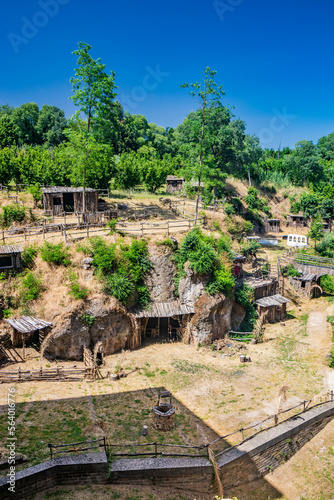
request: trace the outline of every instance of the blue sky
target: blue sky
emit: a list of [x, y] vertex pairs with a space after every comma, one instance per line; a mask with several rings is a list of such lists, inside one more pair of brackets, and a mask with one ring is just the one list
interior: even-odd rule
[[92, 54], [94, 58], [100, 57], [109, 70], [115, 70], [120, 102], [132, 113], [144, 114], [150, 122], [175, 128], [197, 104], [179, 84], [201, 80], [205, 66], [209, 66], [217, 71], [217, 82], [224, 85], [226, 105], [235, 107], [234, 114], [247, 122], [247, 132], [259, 136], [264, 147], [293, 146], [298, 140], [305, 139], [314, 141], [334, 131], [333, 57], [334, 51], [334, 38], [332, 34], [334, 13], [334, 1], [286, 0], [171, 0], [167, 2], [128, 0], [13, 0], [2, 3], [0, 27], [2, 71], [0, 89], [0, 103], [17, 106], [25, 102], [35, 102], [39, 105], [52, 104], [65, 110], [67, 117], [74, 113], [74, 107], [68, 98], [71, 94], [70, 78], [74, 73], [76, 57], [71, 54], [81, 40], [93, 45]]

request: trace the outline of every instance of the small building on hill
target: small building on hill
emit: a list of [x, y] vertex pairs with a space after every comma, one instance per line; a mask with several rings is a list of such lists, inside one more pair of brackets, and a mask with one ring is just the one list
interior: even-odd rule
[[[55, 215], [59, 215], [65, 212], [83, 212], [84, 207], [83, 198], [83, 187], [74, 188], [76, 187], [50, 187], [48, 188], [43, 188], [43, 203], [45, 211], [50, 211]], [[98, 190], [90, 188], [85, 188], [85, 210], [88, 212], [98, 212]]]
[[266, 232], [271, 232], [278, 233], [280, 230], [280, 220], [278, 219], [266, 219], [265, 222], [265, 228]]
[[23, 359], [25, 359], [25, 346], [30, 342], [37, 344], [41, 344], [47, 331], [52, 325], [52, 323], [39, 319], [29, 316], [24, 316], [14, 319], [6, 319], [6, 322], [13, 328], [12, 339], [12, 343], [13, 347], [23, 347]]
[[284, 320], [286, 316], [286, 304], [291, 301], [279, 294], [276, 294], [271, 296], [261, 298], [255, 301], [257, 308], [259, 316], [263, 314], [265, 315], [265, 322], [273, 323]]
[[172, 175], [168, 175], [166, 181], [166, 192], [169, 193], [173, 193], [181, 191], [184, 185], [185, 181], [183, 177], [179, 177]]
[[22, 268], [21, 259], [21, 254], [23, 251], [22, 245], [0, 245], [0, 271], [13, 270], [17, 269], [18, 270]]
[[291, 227], [296, 227], [294, 228], [301, 227], [306, 227], [307, 225], [307, 221], [303, 214], [288, 214], [287, 217], [288, 225]]

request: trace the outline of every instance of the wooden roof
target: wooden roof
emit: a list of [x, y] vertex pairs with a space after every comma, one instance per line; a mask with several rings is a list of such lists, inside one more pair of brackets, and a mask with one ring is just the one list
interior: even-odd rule
[[19, 253], [23, 252], [23, 249], [21, 245], [0, 245], [0, 254], [6, 255], [7, 254]]
[[137, 311], [134, 313], [135, 317], [140, 318], [148, 318], [152, 317], [156, 318], [161, 317], [170, 317], [179, 315], [190, 314], [194, 313], [194, 305], [182, 304], [177, 300], [176, 301], [165, 303], [153, 303], [149, 309], [145, 310]]
[[[43, 194], [68, 193], [76, 193], [83, 192], [83, 187], [77, 187], [55, 186], [53, 187], [43, 188], [42, 190]], [[85, 190], [87, 192], [95, 192], [98, 190], [91, 188], [86, 187]]]
[[313, 281], [317, 276], [316, 274], [310, 273], [305, 273], [304, 275], [295, 277], [293, 278], [302, 281]]
[[289, 303], [291, 301], [278, 294], [268, 297], [264, 297], [255, 301], [255, 304], [260, 306], [262, 307], [266, 307], [279, 306], [285, 303]]
[[23, 316], [16, 319], [6, 319], [6, 322], [10, 324], [12, 327], [21, 333], [29, 333], [38, 330], [43, 329], [47, 327], [52, 326], [52, 323], [46, 322], [42, 320], [29, 316]]
[[233, 262], [244, 261], [246, 260], [246, 257], [240, 254], [233, 252], [232, 255]]

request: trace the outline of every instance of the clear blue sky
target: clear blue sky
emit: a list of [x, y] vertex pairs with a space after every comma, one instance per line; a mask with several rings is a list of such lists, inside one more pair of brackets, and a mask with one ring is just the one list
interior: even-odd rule
[[[334, 132], [334, 68], [333, 64], [334, 44], [333, 30], [334, 0], [202, 0], [161, 2], [150, 0], [12, 0], [1, 3], [1, 68], [0, 103], [17, 106], [25, 102], [35, 102], [40, 106], [50, 104], [65, 110], [67, 117], [74, 113], [74, 107], [68, 98], [71, 94], [70, 78], [74, 73], [76, 57], [71, 54], [81, 40], [93, 45], [92, 54], [94, 58], [100, 57], [109, 70], [115, 70], [120, 102], [132, 113], [144, 114], [150, 122], [175, 127], [197, 105], [179, 84], [200, 80], [206, 65], [218, 71], [217, 82], [224, 85], [226, 105], [235, 106], [234, 114], [247, 122], [247, 133], [258, 135], [264, 147], [292, 146], [300, 139], [317, 141], [321, 136]], [[149, 74], [158, 70], [159, 75], [154, 78]]]

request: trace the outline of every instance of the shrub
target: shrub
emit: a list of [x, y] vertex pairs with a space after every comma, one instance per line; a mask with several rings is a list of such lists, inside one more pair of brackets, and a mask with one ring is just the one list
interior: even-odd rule
[[320, 278], [320, 285], [324, 292], [331, 294], [334, 294], [334, 276], [329, 275], [325, 275]]
[[321, 256], [330, 258], [334, 258], [334, 233], [325, 233], [323, 237], [317, 244], [317, 251]]
[[241, 199], [238, 197], [235, 197], [231, 198], [230, 202], [234, 208], [236, 212], [237, 213], [239, 214], [242, 210], [243, 209], [243, 205]]
[[7, 205], [2, 208], [2, 212], [0, 215], [0, 219], [1, 227], [9, 227], [13, 222], [17, 222], [19, 223], [25, 220], [26, 216], [26, 211], [24, 207], [17, 205]]
[[235, 207], [231, 204], [229, 203], [225, 203], [224, 208], [225, 214], [229, 216], [231, 215], [235, 215], [236, 213]]
[[41, 246], [40, 252], [42, 259], [46, 262], [51, 263], [58, 266], [61, 265], [67, 266], [71, 264], [69, 257], [69, 250], [63, 246], [63, 243], [55, 244], [50, 243], [46, 241], [42, 247]]
[[114, 270], [116, 262], [116, 244], [108, 244], [99, 237], [91, 238], [91, 244], [93, 259], [93, 265], [99, 269], [103, 274], [105, 274]]
[[227, 223], [227, 231], [233, 236], [234, 236], [239, 239], [253, 230], [253, 224], [249, 221], [234, 219], [236, 220], [229, 219]]
[[247, 258], [253, 257], [255, 258], [258, 252], [261, 247], [259, 243], [255, 240], [251, 239], [252, 240], [248, 240], [241, 248], [241, 253]]
[[80, 318], [83, 323], [87, 326], [89, 327], [93, 326], [94, 323], [96, 319], [94, 316], [87, 313], [84, 313]]
[[107, 223], [107, 227], [110, 229], [109, 234], [113, 234], [116, 233], [117, 229], [116, 228], [118, 220], [116, 219], [112, 219]]
[[34, 267], [34, 261], [38, 253], [38, 250], [36, 246], [32, 245], [32, 246], [27, 247], [22, 254], [22, 267], [30, 269]]
[[78, 276], [75, 272], [70, 272], [69, 275], [69, 290], [68, 294], [70, 295], [77, 300], [85, 300], [89, 297], [89, 292], [88, 288], [84, 287], [81, 286], [78, 281]]
[[254, 326], [256, 322], [258, 315], [255, 307], [253, 303], [253, 289], [244, 283], [240, 288], [236, 290], [235, 295], [235, 301], [242, 305], [245, 310], [245, 317], [240, 327], [241, 331], [253, 331]]
[[104, 291], [119, 300], [121, 303], [126, 304], [130, 298], [134, 294], [135, 288], [134, 284], [129, 277], [124, 274], [118, 273], [111, 274], [113, 275], [106, 276], [105, 281]]
[[294, 264], [289, 264], [283, 268], [282, 271], [283, 276], [288, 277], [288, 276], [295, 277], [299, 276], [300, 274], [300, 272], [292, 265]]
[[20, 301], [23, 304], [30, 301], [37, 299], [40, 295], [43, 290], [43, 285], [41, 277], [34, 275], [29, 269], [26, 273], [21, 282]]
[[150, 295], [147, 286], [143, 285], [138, 285], [136, 288], [138, 296], [137, 299], [137, 303], [142, 307], [146, 307], [150, 301]]
[[171, 249], [171, 250], [175, 250], [175, 245], [173, 241], [169, 238], [166, 239], [160, 242], [158, 241], [156, 242], [157, 246], [165, 246]]

